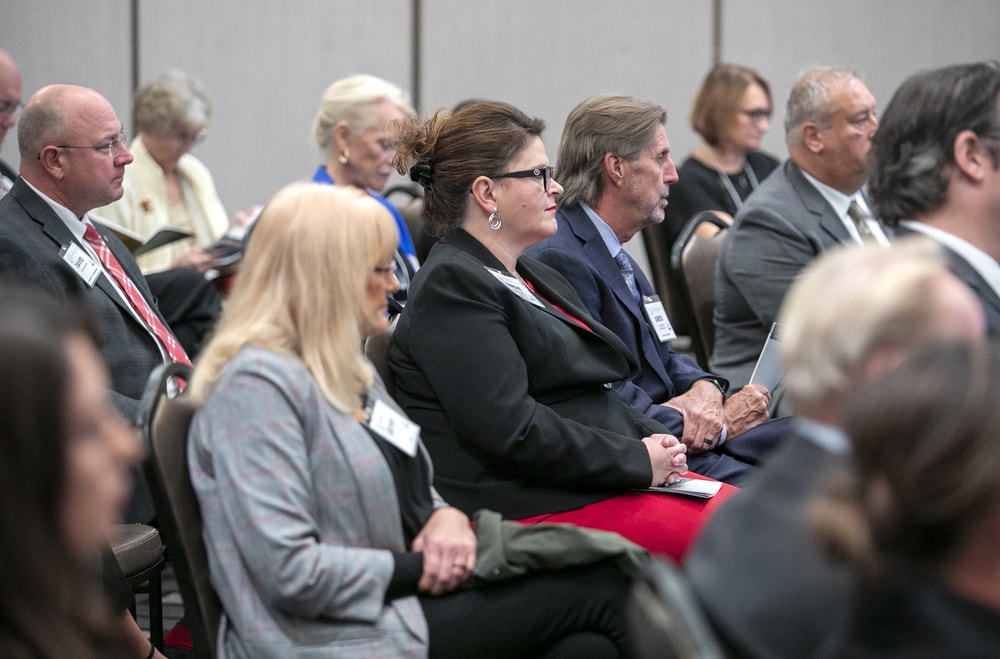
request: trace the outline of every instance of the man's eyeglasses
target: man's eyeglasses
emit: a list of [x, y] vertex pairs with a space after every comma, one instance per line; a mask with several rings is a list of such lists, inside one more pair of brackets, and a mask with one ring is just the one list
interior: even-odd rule
[[772, 114], [772, 110], [762, 109], [755, 109], [753, 110], [741, 110], [742, 113], [756, 123], [766, 120], [770, 120]]
[[548, 192], [550, 183], [553, 177], [554, 168], [551, 166], [544, 167], [505, 173], [498, 175], [492, 178], [541, 178], [543, 183], [543, 191]]
[[125, 131], [123, 130], [107, 144], [103, 145], [87, 146], [65, 145], [56, 145], [57, 148], [82, 149], [92, 149], [96, 151], [103, 151], [107, 153], [110, 158], [114, 158], [115, 154], [119, 147], [125, 148], [125, 143], [127, 136]]
[[14, 102], [10, 101], [8, 102], [0, 102], [0, 115], [17, 115], [23, 107], [23, 102]]

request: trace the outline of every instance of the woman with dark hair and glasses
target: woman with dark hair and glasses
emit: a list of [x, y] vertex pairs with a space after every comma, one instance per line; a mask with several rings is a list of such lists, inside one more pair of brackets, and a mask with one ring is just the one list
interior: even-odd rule
[[700, 211], [720, 211], [734, 217], [743, 202], [778, 165], [780, 161], [760, 150], [763, 136], [769, 129], [773, 105], [769, 84], [759, 73], [750, 68], [733, 64], [719, 64], [712, 68], [700, 86], [690, 112], [690, 124], [703, 139], [678, 170], [679, 180], [670, 188], [670, 203], [667, 209], [664, 223], [671, 245], [690, 218]]
[[681, 558], [692, 538], [722, 496], [708, 501], [630, 491], [674, 482], [687, 472], [685, 447], [658, 422], [622, 404], [611, 384], [632, 377], [638, 368], [622, 340], [591, 317], [571, 285], [555, 271], [522, 253], [557, 230], [555, 198], [561, 193], [540, 137], [545, 124], [504, 103], [480, 102], [450, 114], [443, 111], [426, 121], [413, 120], [399, 127], [397, 167], [425, 187], [425, 211], [430, 231], [443, 235], [414, 279], [409, 302], [399, 321], [389, 358], [399, 401], [420, 427], [435, 464], [436, 486], [447, 499], [467, 513], [488, 507], [516, 520], [565, 522], [617, 532], [654, 552]]
[[130, 493], [130, 465], [141, 457], [137, 436], [113, 408], [108, 397], [108, 376], [95, 347], [96, 332], [76, 309], [60, 305], [33, 290], [0, 287], [0, 370], [4, 375], [0, 389], [0, 641], [0, 652], [4, 657], [40, 659], [61, 657], [102, 658], [158, 657], [121, 602], [110, 599], [131, 596], [119, 570], [108, 583], [117, 580], [112, 598], [102, 594], [100, 574], [102, 553], [107, 567], [116, 569], [107, 543]]

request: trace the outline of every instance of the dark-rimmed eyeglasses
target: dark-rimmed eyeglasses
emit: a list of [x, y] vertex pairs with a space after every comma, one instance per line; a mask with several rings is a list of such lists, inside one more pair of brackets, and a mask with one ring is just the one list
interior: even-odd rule
[[772, 115], [772, 111], [767, 109], [756, 109], [752, 110], [741, 110], [742, 113], [754, 122], [760, 122], [766, 120], [770, 120]]
[[506, 173], [498, 175], [492, 178], [541, 178], [543, 183], [543, 190], [548, 193], [551, 180], [552, 182], [554, 169], [552, 166], [536, 168]]
[[23, 102], [17, 102], [9, 101], [7, 102], [0, 102], [0, 115], [17, 115], [24, 106]]
[[101, 145], [86, 146], [70, 145], [55, 145], [56, 148], [79, 149], [92, 149], [96, 151], [105, 151], [110, 158], [114, 158], [119, 147], [125, 148], [125, 144], [127, 137], [126, 132], [123, 130], [115, 137], [110, 140], [107, 144]]

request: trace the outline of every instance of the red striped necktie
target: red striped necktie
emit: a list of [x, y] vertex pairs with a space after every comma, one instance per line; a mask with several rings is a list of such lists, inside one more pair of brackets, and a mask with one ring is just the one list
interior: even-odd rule
[[123, 269], [101, 236], [91, 224], [87, 224], [84, 235], [85, 240], [90, 244], [97, 254], [106, 271], [112, 276], [126, 296], [133, 308], [164, 347], [171, 359], [175, 362], [188, 365], [192, 365], [183, 348], [169, 329], [160, 320]]

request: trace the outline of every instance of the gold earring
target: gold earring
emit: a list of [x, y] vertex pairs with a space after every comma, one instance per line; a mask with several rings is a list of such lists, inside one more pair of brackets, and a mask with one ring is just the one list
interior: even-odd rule
[[337, 159], [340, 164], [347, 164], [349, 160], [349, 150], [345, 149], [343, 153], [339, 155]]

